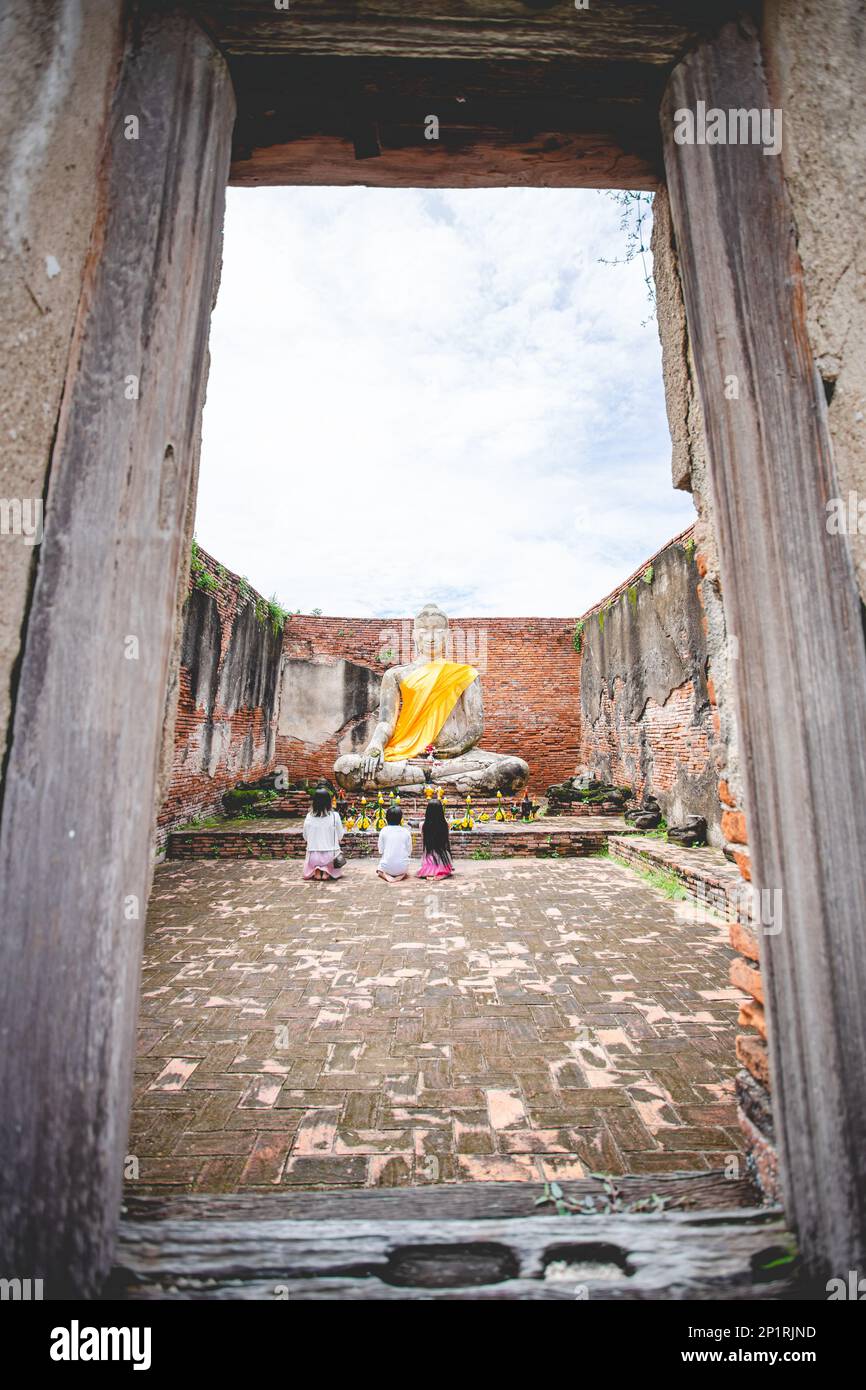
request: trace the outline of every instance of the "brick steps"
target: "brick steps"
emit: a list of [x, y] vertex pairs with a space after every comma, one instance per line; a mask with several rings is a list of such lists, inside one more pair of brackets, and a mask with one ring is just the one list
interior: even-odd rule
[[731, 922], [739, 921], [748, 903], [748, 889], [738, 869], [730, 864], [721, 851], [710, 847], [687, 849], [656, 838], [637, 833], [628, 835], [614, 834], [609, 839], [610, 853], [639, 869], [663, 869], [678, 879], [689, 894]]
[[[524, 823], [518, 822], [451, 834], [452, 854], [455, 859], [480, 858], [538, 858], [583, 857], [601, 852], [609, 836], [622, 829], [622, 822], [599, 823], [549, 827], [544, 822]], [[261, 821], [245, 824], [174, 832], [168, 837], [167, 857], [173, 859], [211, 858], [298, 859], [305, 857], [305, 846], [299, 825], [290, 823], [273, 827]], [[348, 859], [369, 858], [378, 855], [377, 833], [348, 831], [341, 842]]]

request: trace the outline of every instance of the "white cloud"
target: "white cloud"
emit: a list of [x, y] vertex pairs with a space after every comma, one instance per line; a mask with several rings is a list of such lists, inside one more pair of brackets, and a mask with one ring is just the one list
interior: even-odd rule
[[223, 273], [213, 324], [197, 521], [199, 542], [267, 595], [275, 591], [288, 607], [350, 615], [405, 614], [433, 598], [456, 615], [574, 615], [588, 608], [695, 515], [689, 496], [672, 491], [657, 330], [650, 321], [640, 262], [606, 267], [598, 259], [624, 254], [619, 207], [598, 193], [576, 190], [519, 189], [456, 191], [279, 188], [229, 191]]

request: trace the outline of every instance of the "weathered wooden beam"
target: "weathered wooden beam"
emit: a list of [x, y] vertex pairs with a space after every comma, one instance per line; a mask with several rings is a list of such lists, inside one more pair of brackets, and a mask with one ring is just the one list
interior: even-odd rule
[[862, 868], [866, 832], [866, 658], [854, 572], [846, 538], [827, 533], [825, 503], [838, 492], [827, 427], [825, 400], [807, 337], [802, 266], [780, 161], [755, 144], [677, 144], [673, 137], [675, 113], [705, 101], [707, 109], [770, 108], [758, 41], [752, 27], [732, 25], [686, 58], [673, 72], [662, 107], [662, 129], [673, 220], [706, 430], [728, 629], [737, 638], [736, 687], [755, 886], [776, 894], [776, 934], [762, 934], [760, 950], [771, 1044], [773, 1099], [788, 1208], [811, 1266], [841, 1275], [866, 1261], [866, 879]]
[[423, 147], [415, 141], [415, 131], [378, 128], [379, 158], [359, 160], [353, 139], [330, 135], [303, 136], [289, 142], [254, 150], [248, 159], [238, 158], [231, 165], [230, 183], [235, 186], [302, 185], [459, 188], [517, 186], [655, 189], [659, 181], [653, 166], [639, 156], [625, 152], [609, 134], [579, 135], [547, 130], [521, 142], [500, 131], [455, 129]]
[[[276, 104], [324, 105], [352, 86], [380, 100], [399, 102], [436, 99], [491, 103], [597, 101], [617, 106], [627, 103], [642, 106], [655, 95], [660, 99], [669, 70], [635, 61], [604, 64], [564, 58], [538, 63], [523, 60], [410, 58], [305, 56], [289, 54], [228, 56], [238, 104], [238, 120]], [[657, 142], [658, 129], [647, 135]]]
[[624, 1300], [780, 1298], [791, 1294], [792, 1248], [780, 1216], [754, 1210], [741, 1213], [532, 1217], [506, 1219], [346, 1220], [169, 1220], [121, 1223], [117, 1267], [105, 1292], [110, 1298], [351, 1299], [469, 1298], [475, 1300], [544, 1300], [558, 1297]]
[[[692, 6], [624, 5], [581, 12], [561, 5], [535, 10], [521, 3], [454, 9], [431, 7], [407, 19], [405, 7], [387, 11], [386, 35], [378, 31], [367, 44], [368, 26], [383, 20], [378, 6], [353, 8], [351, 16], [320, 7], [277, 13], [230, 6], [227, 31], [213, 5], [198, 10], [228, 50], [238, 103], [231, 180], [235, 184], [369, 184], [375, 186], [464, 187], [535, 183], [540, 186], [651, 189], [658, 187], [662, 162], [656, 114], [666, 74], [677, 55], [729, 12], [724, 5], [703, 10], [699, 21]], [[463, 39], [486, 11], [491, 28], [465, 52], [460, 44], [389, 42], [405, 25], [417, 40], [419, 23], [454, 26]], [[369, 128], [359, 143], [356, 114], [358, 94], [362, 94]], [[432, 113], [439, 122], [439, 139], [428, 140], [424, 120]], [[542, 57], [536, 49], [539, 33], [551, 40]], [[262, 39], [245, 46], [236, 36], [260, 33]], [[359, 168], [358, 161], [370, 153], [381, 156]], [[662, 31], [667, 35], [662, 53], [655, 45]], [[527, 23], [535, 38], [514, 31]], [[322, 42], [309, 43], [311, 25]]]
[[120, 1200], [132, 1077], [144, 911], [149, 887], [152, 812], [179, 577], [187, 571], [183, 524], [196, 467], [209, 319], [218, 264], [234, 102], [225, 62], [190, 17], [139, 9], [118, 76], [101, 179], [101, 217], [91, 253], [74, 335], [54, 450], [31, 614], [24, 639], [0, 831], [0, 874], [4, 887], [3, 929], [0, 933], [0, 1112], [3, 1116], [0, 1161], [0, 1247], [3, 1271], [45, 1279], [46, 1296], [93, 1290], [110, 1264]]
[[[570, 63], [551, 64], [300, 59], [236, 59], [231, 67], [239, 108], [233, 143], [232, 182], [376, 183], [457, 186], [506, 184], [512, 180], [563, 185], [657, 187], [662, 163], [656, 113], [663, 83], [658, 69], [617, 65], [628, 90], [613, 99], [602, 94], [597, 70]], [[358, 170], [353, 161], [369, 152], [383, 156], [381, 169]], [[435, 138], [429, 138], [428, 117], [436, 119]], [[528, 159], [538, 166], [535, 175], [527, 174]]]
[[[215, 1219], [243, 1221], [280, 1219], [339, 1220], [475, 1219], [485, 1220], [534, 1215], [557, 1216], [554, 1203], [536, 1204], [545, 1193], [544, 1184], [531, 1182], [475, 1182], [399, 1188], [292, 1192], [288, 1190], [264, 1193], [131, 1195], [128, 1188], [124, 1200], [124, 1217], [134, 1222], [198, 1219]], [[675, 1174], [627, 1175], [614, 1179], [625, 1206], [657, 1195], [673, 1208], [690, 1212], [754, 1207], [758, 1193], [747, 1178], [731, 1179], [723, 1170]], [[605, 1188], [600, 1180], [584, 1179], [559, 1183], [567, 1201], [578, 1203], [591, 1196], [599, 1211], [604, 1210]]]
[[615, 0], [577, 10], [572, 0], [533, 3], [529, 0], [418, 0], [408, 9], [403, 0], [357, 0], [353, 3], [323, 3], [319, 0], [293, 0], [288, 9], [276, 9], [271, 0], [190, 0], [191, 8], [227, 54], [290, 53], [355, 56], [525, 60], [546, 61], [567, 56], [587, 58], [596, 63], [633, 60], [655, 65], [673, 64], [700, 36], [710, 33], [744, 5], [729, 0], [659, 0]]

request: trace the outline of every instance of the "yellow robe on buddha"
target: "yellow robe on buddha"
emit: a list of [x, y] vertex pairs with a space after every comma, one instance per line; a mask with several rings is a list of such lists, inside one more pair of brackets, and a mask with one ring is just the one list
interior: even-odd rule
[[435, 740], [464, 691], [478, 676], [477, 670], [471, 666], [438, 658], [409, 673], [400, 683], [401, 707], [392, 737], [384, 750], [384, 761], [389, 762], [401, 761], [422, 754]]

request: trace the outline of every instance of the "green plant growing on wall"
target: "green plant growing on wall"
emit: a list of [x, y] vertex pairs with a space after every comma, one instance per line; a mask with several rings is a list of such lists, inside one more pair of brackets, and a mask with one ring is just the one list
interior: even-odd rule
[[653, 583], [654, 575], [654, 566], [649, 563], [642, 577], [645, 584], [650, 585]]
[[231, 819], [255, 819], [258, 815], [258, 809], [271, 801], [278, 799], [279, 793], [274, 790], [252, 789], [235, 789], [223, 795], [223, 806], [227, 816]]
[[628, 589], [628, 601], [633, 611], [636, 611], [637, 607], [637, 598], [638, 592], [637, 585], [631, 585]]
[[687, 560], [692, 560], [696, 544], [694, 536], [688, 538], [684, 544], [683, 549], [686, 555]]
[[378, 660], [384, 664], [394, 661], [396, 658], [395, 652], [390, 648], [386, 648], [379, 652], [378, 656]]
[[289, 614], [280, 604], [274, 594], [269, 601], [259, 597], [255, 604], [255, 619], [262, 626], [269, 625], [275, 637], [281, 633]]
[[283, 607], [277, 599], [276, 594], [273, 594], [266, 604], [266, 619], [270, 624], [274, 637], [279, 636], [282, 632], [286, 622], [290, 615], [287, 609]]
[[246, 576], [238, 578], [237, 584], [237, 588], [239, 603], [249, 603], [253, 601], [253, 591]]
[[219, 588], [219, 581], [211, 574], [207, 568], [195, 539], [193, 539], [191, 548], [190, 571], [193, 586], [207, 593], [211, 593]]
[[597, 618], [600, 633], [603, 633], [605, 622], [605, 609], [600, 609], [598, 613]]
[[583, 638], [585, 624], [583, 619], [576, 621], [573, 633], [572, 640], [573, 649], [578, 654], [582, 652]]

